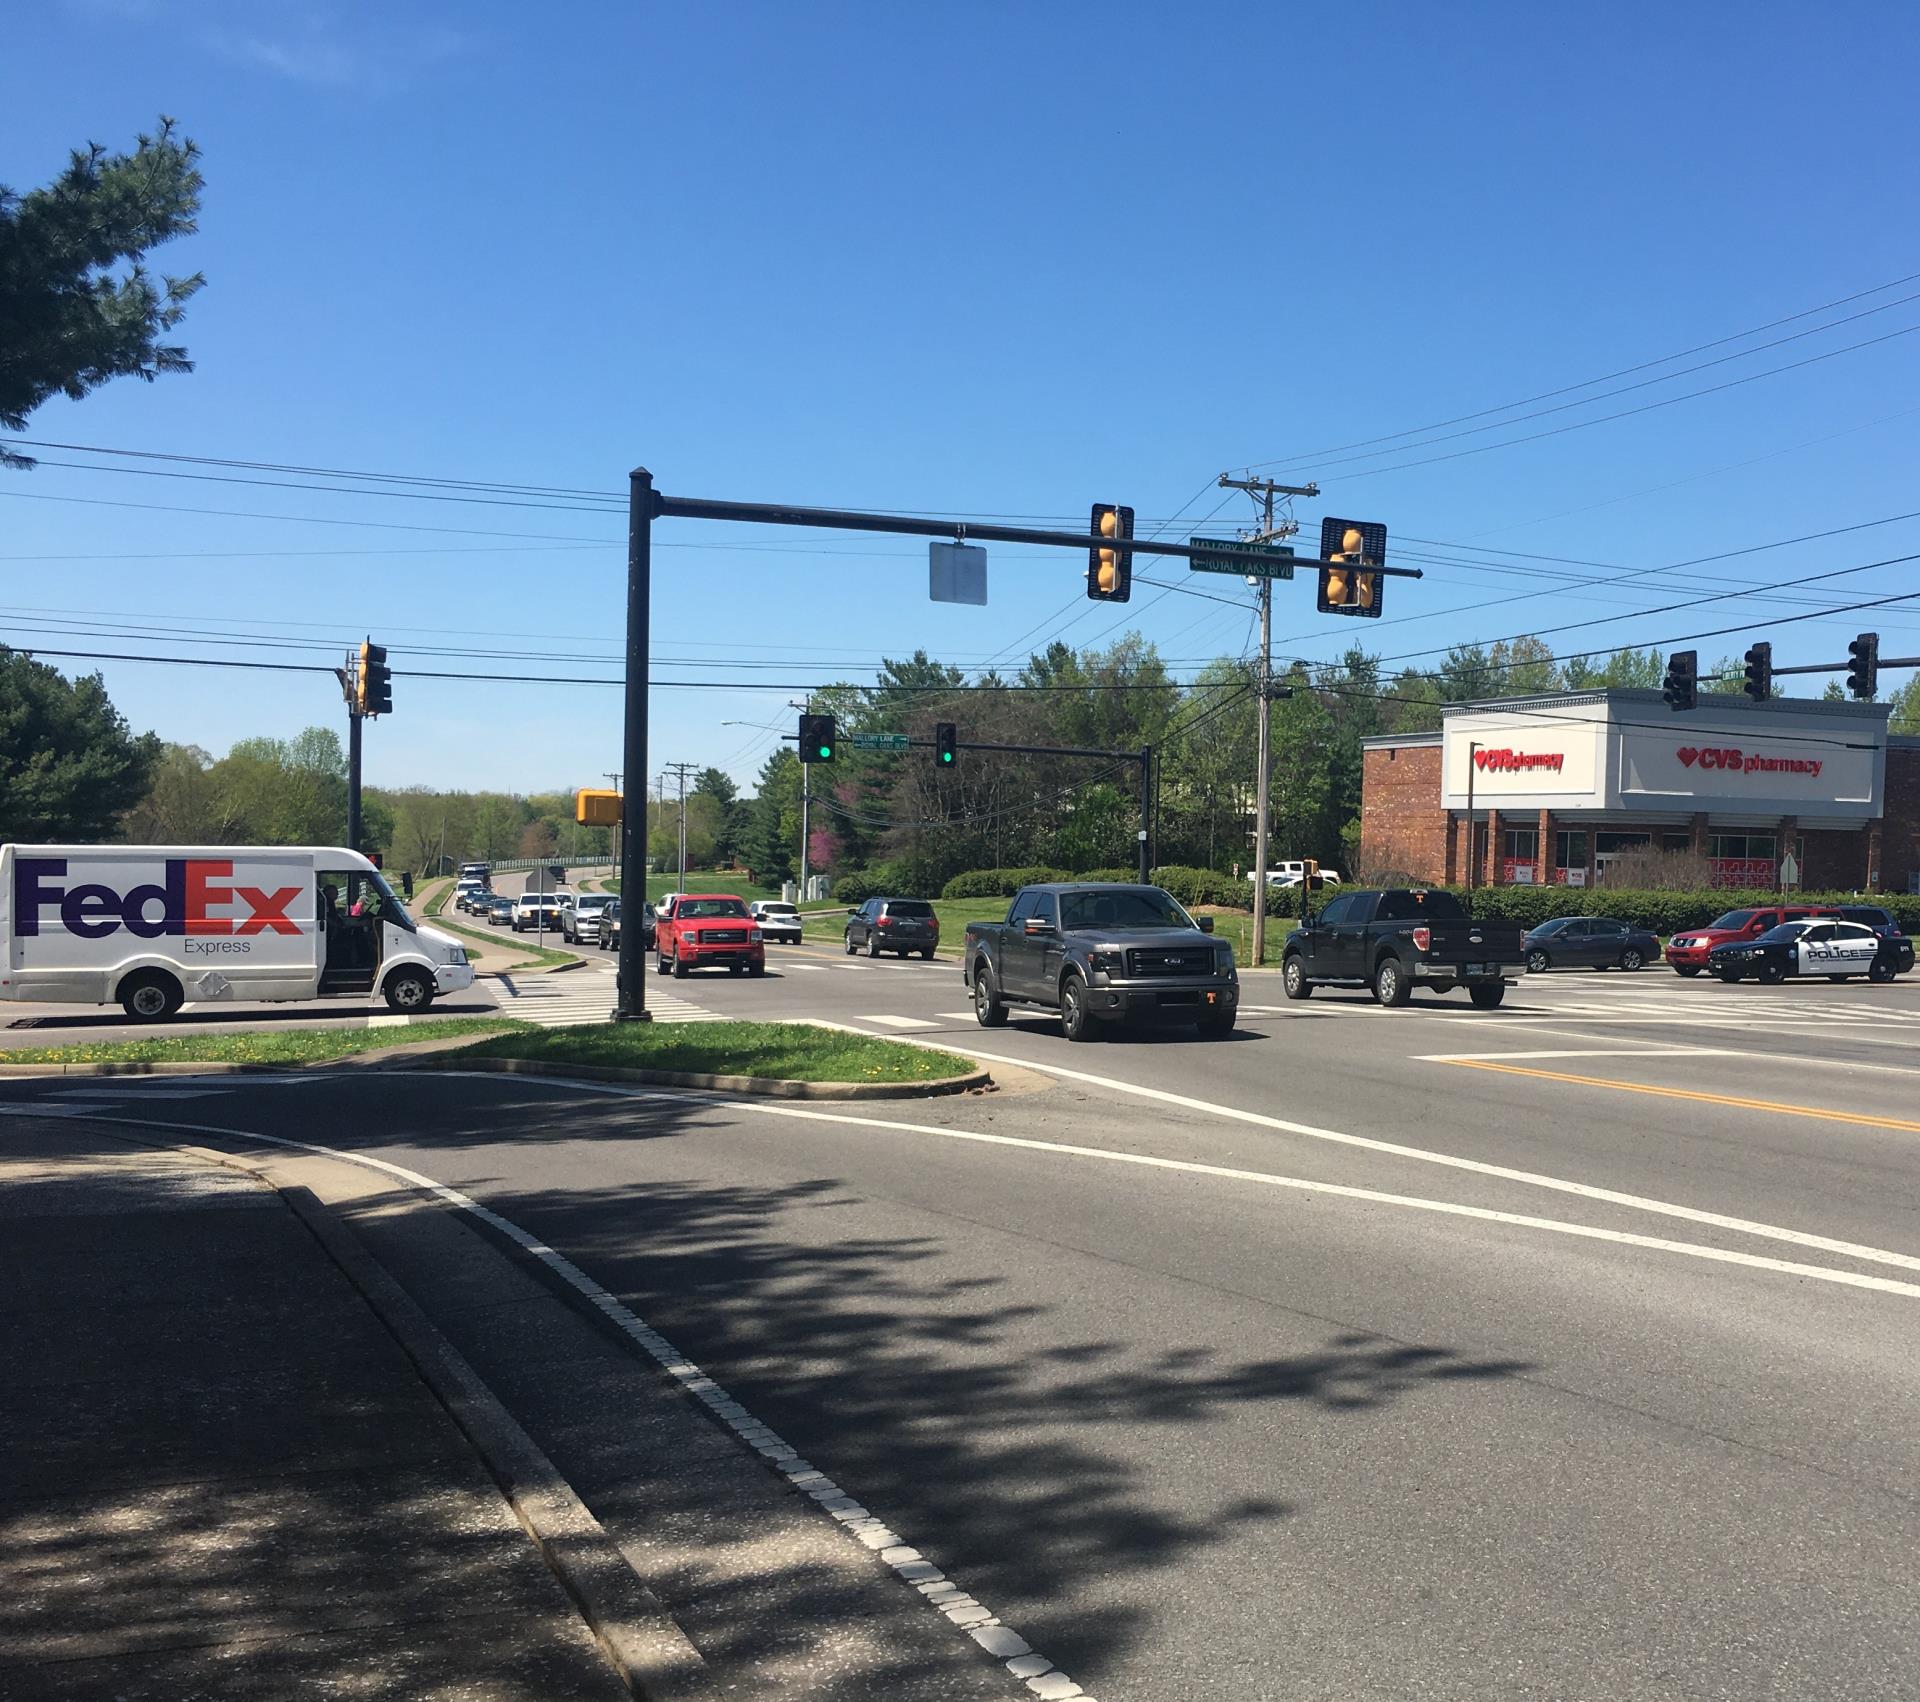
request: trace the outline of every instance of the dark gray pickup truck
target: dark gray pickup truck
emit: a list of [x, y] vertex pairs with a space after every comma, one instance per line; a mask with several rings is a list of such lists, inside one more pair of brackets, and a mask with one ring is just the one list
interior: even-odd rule
[[1453, 894], [1437, 889], [1346, 890], [1306, 917], [1283, 947], [1282, 988], [1288, 999], [1306, 999], [1319, 983], [1369, 986], [1381, 1005], [1405, 1005], [1416, 985], [1444, 993], [1464, 985], [1474, 1006], [1490, 1009], [1502, 1003], [1508, 972], [1517, 972], [1527, 961], [1519, 923], [1474, 920]]
[[1193, 918], [1165, 891], [1154, 886], [1095, 883], [1063, 883], [1026, 887], [1013, 899], [1005, 923], [969, 923], [964, 933], [963, 972], [981, 1026], [1004, 1024], [1010, 1004], [1057, 1010], [1069, 1041], [1096, 1040], [1108, 1023], [1127, 1021], [1196, 1025], [1208, 1037], [1229, 1034], [1234, 1027], [1239, 989], [1231, 945], [1210, 939], [1211, 917]]

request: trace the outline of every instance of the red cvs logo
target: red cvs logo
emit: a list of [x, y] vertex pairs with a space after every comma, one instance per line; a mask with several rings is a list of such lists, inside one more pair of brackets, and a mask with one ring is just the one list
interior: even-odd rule
[[1682, 747], [1676, 753], [1683, 766], [1692, 767], [1700, 754], [1696, 747]]

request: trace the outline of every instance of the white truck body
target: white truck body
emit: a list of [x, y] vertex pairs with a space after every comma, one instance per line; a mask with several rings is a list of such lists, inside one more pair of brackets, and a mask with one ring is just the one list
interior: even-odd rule
[[[464, 948], [451, 935], [415, 924], [367, 857], [339, 848], [0, 845], [0, 999], [101, 1005], [119, 1000], [138, 1016], [168, 1016], [182, 1002], [296, 1001], [334, 995], [383, 993], [396, 1009], [420, 1009], [437, 994], [467, 989], [474, 979]], [[137, 1002], [135, 991], [159, 989]]]

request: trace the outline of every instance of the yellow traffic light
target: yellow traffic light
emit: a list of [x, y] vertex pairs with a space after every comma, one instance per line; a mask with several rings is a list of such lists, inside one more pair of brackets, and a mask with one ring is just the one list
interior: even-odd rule
[[[1097, 582], [1101, 593], [1111, 595], [1118, 582], [1118, 562], [1117, 549], [1101, 548], [1098, 553]], [[1099, 517], [1100, 536], [1114, 539], [1118, 533], [1118, 514], [1114, 508], [1104, 508]]]
[[1386, 549], [1386, 529], [1381, 523], [1355, 522], [1329, 517], [1322, 522], [1318, 607], [1320, 612], [1377, 617], [1381, 612], [1384, 588], [1382, 574], [1375, 570], [1383, 563]]
[[1090, 547], [1087, 577], [1087, 596], [1095, 600], [1129, 601], [1132, 551], [1128, 546], [1133, 536], [1134, 510], [1126, 505], [1095, 504], [1092, 510], [1091, 529], [1095, 537], [1114, 542]]
[[582, 825], [618, 825], [622, 818], [622, 794], [617, 791], [602, 789], [580, 789], [576, 795], [576, 822]]
[[1353, 576], [1345, 566], [1326, 569], [1323, 574], [1323, 601], [1331, 606], [1344, 607], [1351, 601]]

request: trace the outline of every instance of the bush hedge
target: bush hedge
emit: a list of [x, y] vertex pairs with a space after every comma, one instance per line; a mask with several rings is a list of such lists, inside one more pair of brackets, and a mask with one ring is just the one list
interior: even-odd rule
[[946, 882], [940, 895], [946, 899], [975, 899], [1013, 896], [1024, 886], [1081, 878], [1062, 870], [1040, 866], [1021, 868], [999, 868], [964, 871]]

